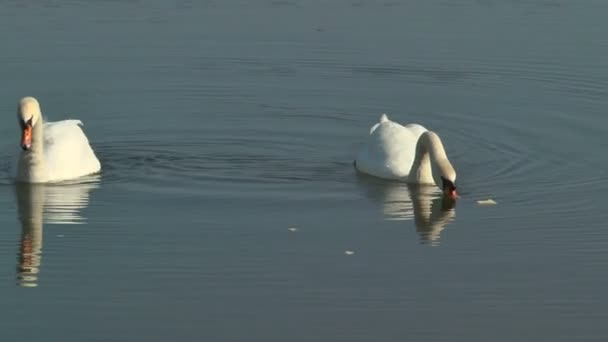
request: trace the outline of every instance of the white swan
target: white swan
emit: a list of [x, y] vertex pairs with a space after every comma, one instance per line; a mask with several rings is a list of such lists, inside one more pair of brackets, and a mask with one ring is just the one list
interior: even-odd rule
[[17, 115], [22, 132], [21, 143], [22, 151], [17, 164], [17, 181], [31, 183], [39, 183], [54, 182], [72, 179], [99, 172], [101, 168], [100, 163], [90, 146], [87, 138], [81, 128], [82, 122], [78, 120], [67, 120], [45, 123], [43, 119], [38, 101], [32, 97], [23, 97], [18, 104]]
[[355, 161], [355, 167], [361, 172], [385, 179], [402, 180], [412, 184], [435, 184], [447, 194], [453, 197], [457, 197], [455, 184], [456, 178], [456, 173], [446, 154], [441, 140], [437, 134], [418, 124], [410, 124], [403, 126], [390, 120], [384, 113], [377, 124], [371, 127], [369, 137], [359, 152]]

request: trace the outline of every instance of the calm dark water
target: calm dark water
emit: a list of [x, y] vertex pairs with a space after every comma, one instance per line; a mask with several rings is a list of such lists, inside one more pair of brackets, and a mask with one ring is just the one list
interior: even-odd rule
[[[0, 339], [6, 341], [499, 341], [604, 341], [608, 335], [607, 211], [603, 208], [607, 191], [608, 78], [607, 3], [600, 1], [299, 1], [228, 1], [0, 1], [0, 110], [6, 120], [0, 127], [0, 276]], [[356, 175], [351, 164], [357, 148], [382, 112], [403, 123], [418, 122], [440, 133], [457, 171], [462, 197], [456, 204], [443, 202], [432, 188], [418, 188]], [[14, 186], [7, 171], [18, 151], [18, 128], [14, 116], [17, 100], [25, 95], [37, 96], [48, 119], [80, 118], [105, 170], [100, 176], [61, 186]], [[495, 198], [497, 206], [477, 206], [477, 199]]]

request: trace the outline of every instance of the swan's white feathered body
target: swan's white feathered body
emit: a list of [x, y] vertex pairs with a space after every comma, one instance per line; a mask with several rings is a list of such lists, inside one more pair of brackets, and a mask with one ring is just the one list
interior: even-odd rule
[[61, 121], [44, 123], [44, 154], [49, 180], [64, 180], [76, 178], [95, 173], [100, 171], [101, 166], [90, 145], [88, 139], [81, 128], [82, 122], [79, 120], [65, 120]]
[[34, 98], [23, 98], [20, 103], [18, 119], [23, 121], [22, 126], [26, 129], [29, 124], [31, 143], [23, 149], [19, 158], [16, 177], [18, 181], [32, 183], [42, 183], [68, 180], [99, 172], [101, 168], [100, 163], [92, 149], [86, 136], [81, 128], [82, 122], [78, 120], [67, 120], [44, 123], [41, 115], [38, 103]]
[[356, 159], [356, 166], [359, 171], [381, 178], [400, 180], [408, 180], [411, 168], [414, 162], [416, 154], [416, 146], [419, 139], [422, 134], [428, 130], [424, 127], [417, 124], [409, 124], [405, 126], [390, 120], [384, 113], [379, 120], [370, 130], [370, 134], [366, 141], [359, 152]]

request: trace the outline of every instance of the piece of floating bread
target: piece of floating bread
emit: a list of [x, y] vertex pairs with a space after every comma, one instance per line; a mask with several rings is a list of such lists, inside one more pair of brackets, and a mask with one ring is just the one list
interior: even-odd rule
[[355, 252], [350, 250], [346, 250], [344, 253], [346, 254], [344, 255], [348, 255], [350, 256], [355, 254]]
[[290, 227], [287, 229], [291, 232], [296, 232], [297, 230], [297, 228], [295, 227]]
[[480, 205], [495, 205], [498, 203], [492, 199], [486, 199], [484, 200], [479, 200], [476, 202]]

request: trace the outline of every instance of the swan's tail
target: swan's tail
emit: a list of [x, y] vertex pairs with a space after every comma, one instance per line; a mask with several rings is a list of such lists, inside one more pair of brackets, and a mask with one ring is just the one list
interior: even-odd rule
[[373, 134], [373, 133], [379, 125], [385, 122], [388, 122], [389, 120], [387, 115], [386, 114], [382, 114], [379, 120], [379, 122], [372, 126], [370, 130], [370, 135]]

